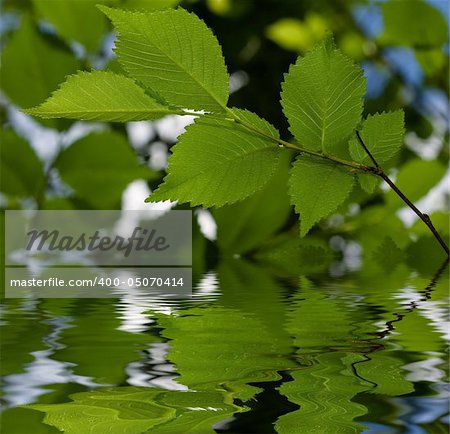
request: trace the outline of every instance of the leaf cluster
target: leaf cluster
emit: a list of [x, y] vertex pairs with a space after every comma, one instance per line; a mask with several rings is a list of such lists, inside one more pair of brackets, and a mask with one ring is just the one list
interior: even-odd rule
[[383, 163], [387, 162], [398, 152], [403, 140], [403, 116], [401, 112], [380, 113], [361, 121], [365, 83], [361, 69], [335, 47], [331, 37], [292, 65], [282, 85], [281, 103], [296, 142], [292, 144], [280, 139], [278, 131], [265, 120], [248, 111], [228, 107], [228, 75], [219, 43], [203, 21], [182, 9], [157, 11], [152, 13], [133, 12], [99, 6], [112, 21], [118, 35], [115, 52], [127, 76], [109, 72], [82, 72], [70, 77], [47, 101], [26, 113], [48, 118], [68, 118], [120, 122], [157, 118], [167, 114], [195, 114], [197, 119], [180, 138], [169, 160], [169, 170], [164, 182], [150, 197], [150, 201], [171, 200], [209, 207], [219, 207], [246, 199], [271, 182], [281, 154], [291, 147], [299, 155], [290, 170], [289, 189], [291, 201], [301, 218], [301, 235], [305, 235], [314, 224], [333, 213], [345, 200], [357, 181], [370, 192], [376, 186], [376, 179], [367, 174], [367, 158], [360, 150], [354, 139], [354, 128], [359, 128], [372, 153]]

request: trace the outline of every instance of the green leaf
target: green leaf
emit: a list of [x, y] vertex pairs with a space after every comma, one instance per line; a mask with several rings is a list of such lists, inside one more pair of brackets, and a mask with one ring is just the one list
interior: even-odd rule
[[118, 206], [120, 203], [122, 192], [128, 184], [134, 180], [141, 178], [148, 179], [154, 175], [148, 168], [140, 166], [133, 151], [124, 138], [118, 134], [106, 132], [108, 133], [94, 133], [78, 141], [61, 153], [55, 164], [63, 180], [73, 188], [77, 196], [84, 199], [91, 204], [94, 208], [105, 209]]
[[299, 156], [293, 166], [289, 183], [289, 188], [292, 204], [295, 206], [296, 212], [300, 214], [300, 235], [303, 236], [307, 234], [314, 224], [323, 218], [327, 217], [338, 208], [346, 198], [352, 189], [354, 181], [354, 176], [347, 170], [335, 163], [304, 156]]
[[74, 119], [121, 122], [155, 119], [174, 112], [168, 107], [160, 104], [145, 93], [143, 89], [130, 78], [107, 71], [95, 71], [91, 72], [80, 72], [76, 75], [70, 76], [50, 98], [38, 107], [26, 110], [26, 113], [46, 118], [60, 117]]
[[312, 237], [301, 238], [292, 238], [292, 234], [284, 233], [275, 245], [270, 244], [265, 248], [257, 252], [256, 259], [275, 267], [278, 272], [282, 271], [290, 275], [299, 274], [304, 275], [327, 272], [333, 259], [333, 253], [326, 241]]
[[357, 353], [367, 351], [368, 342], [364, 340], [365, 333], [374, 331], [369, 319], [359, 321], [357, 334], [355, 332], [354, 319], [357, 314], [346, 301], [346, 297], [336, 291], [336, 287], [328, 289], [322, 286], [320, 290], [305, 279], [300, 279], [300, 291], [293, 295], [285, 326], [290, 335], [294, 337], [294, 344], [297, 350], [298, 369], [290, 372], [293, 381], [283, 383], [279, 389], [290, 401], [299, 405], [300, 409], [281, 416], [276, 423], [277, 433], [284, 434], [297, 432], [306, 433], [360, 433], [364, 427], [353, 420], [357, 417], [367, 413], [367, 409], [353, 399], [358, 393], [366, 391], [371, 386], [354, 375], [353, 367], [355, 362], [364, 360], [363, 356]]
[[[370, 115], [365, 119], [360, 130], [361, 136], [365, 144], [380, 166], [382, 166], [390, 161], [398, 152], [403, 144], [404, 130], [404, 114], [403, 109], [393, 112]], [[352, 137], [349, 144], [350, 148], [350, 154], [353, 160], [369, 166], [373, 166], [373, 162], [364, 150], [356, 137]], [[358, 174], [359, 181], [363, 189], [371, 193], [380, 182], [380, 178], [367, 174]]]
[[158, 434], [172, 434], [176, 433], [197, 434], [214, 434], [217, 432], [212, 427], [219, 422], [230, 418], [235, 414], [248, 410], [244, 407], [239, 407], [232, 403], [232, 397], [230, 393], [218, 391], [205, 392], [199, 391], [179, 392], [165, 391], [161, 398], [161, 403], [176, 410], [178, 415], [173, 419], [156, 427]]
[[[404, 128], [404, 113], [402, 109], [398, 111], [378, 114], [368, 116], [362, 124], [360, 134], [365, 144], [371, 153], [380, 165], [389, 162], [398, 152], [403, 144]], [[358, 162], [369, 165], [373, 165], [372, 161], [356, 138], [357, 137], [353, 137], [350, 142], [350, 152], [353, 159]]]
[[420, 47], [442, 45], [448, 42], [448, 28], [447, 23], [443, 15], [436, 8], [424, 1], [418, 0], [410, 0], [406, 1], [393, 1], [382, 3], [382, 9], [384, 25], [384, 30], [380, 37], [380, 42], [387, 44], [398, 45], [415, 45]]
[[[450, 229], [449, 225], [450, 217], [450, 213], [447, 211], [437, 211], [430, 214], [429, 215], [432, 221], [433, 225], [440, 234], [448, 237], [450, 234]], [[418, 236], [426, 235], [430, 235], [429, 229], [419, 218], [411, 228], [411, 232]]]
[[0, 134], [1, 149], [0, 158], [0, 176], [1, 192], [10, 196], [25, 197], [34, 197], [40, 193], [45, 186], [45, 178], [43, 166], [30, 145], [23, 139], [18, 136], [11, 130], [2, 130]]
[[273, 176], [260, 191], [241, 202], [215, 210], [214, 217], [218, 226], [217, 242], [220, 249], [229, 254], [239, 254], [247, 252], [257, 247], [282, 227], [286, 222], [291, 210], [287, 188], [288, 175], [292, 153], [283, 151], [280, 156], [278, 166]]
[[121, 5], [123, 8], [139, 10], [153, 11], [176, 7], [182, 0], [124, 0], [123, 4]]
[[96, 7], [97, 4], [115, 4], [119, 0], [33, 0], [34, 7], [40, 16], [49, 21], [60, 35], [68, 41], [77, 41], [84, 45], [89, 52], [96, 51], [99, 47], [102, 38], [107, 29], [107, 22], [102, 14]]
[[221, 420], [231, 417], [233, 413], [243, 411], [238, 406], [229, 403], [229, 399], [224, 392], [173, 391], [155, 388], [139, 387], [116, 387], [69, 395], [73, 402], [58, 404], [36, 404], [23, 407], [47, 413], [43, 421], [47, 424], [52, 425], [67, 433], [76, 434], [93, 434], [106, 432], [113, 434], [131, 434], [147, 432], [153, 429], [162, 434], [169, 433], [215, 433], [211, 426]]
[[342, 141], [350, 136], [360, 119], [363, 105], [363, 98], [365, 91], [365, 82], [361, 69], [344, 56], [332, 46], [331, 41], [327, 40], [303, 58], [298, 59], [297, 63], [291, 67], [282, 86], [281, 100], [284, 112], [289, 121], [290, 130], [300, 144], [307, 148], [336, 154], [336, 148]]
[[[202, 116], [189, 126], [173, 150], [173, 154], [169, 159], [169, 168], [163, 184], [147, 199], [152, 202], [166, 200], [190, 202], [192, 206], [201, 205], [206, 207], [221, 206], [239, 201], [258, 191], [269, 181], [277, 166], [279, 149], [273, 140], [257, 135], [248, 129], [230, 120], [214, 118], [210, 116]], [[278, 139], [278, 132], [268, 123], [252, 113], [234, 109], [233, 113], [253, 126]]]
[[47, 98], [50, 93], [55, 90], [60, 82], [64, 80], [65, 76], [76, 71], [79, 64], [71, 54], [55, 47], [47, 42], [37, 31], [28, 15], [23, 15], [20, 27], [7, 44], [2, 54], [2, 66], [0, 75], [1, 87], [12, 101], [21, 107], [30, 107], [38, 104]]
[[317, 43], [321, 41], [326, 37], [328, 24], [326, 20], [320, 15], [312, 13], [307, 15], [304, 21], [294, 18], [282, 18], [267, 27], [265, 32], [268, 38], [279, 45], [286, 50], [301, 51], [309, 50]]
[[116, 51], [120, 62], [130, 75], [146, 86], [161, 94], [168, 102], [186, 108], [216, 112], [223, 112], [228, 99], [228, 76], [219, 44], [209, 28], [197, 17], [181, 9], [160, 11], [152, 13], [145, 13], [124, 11], [102, 7], [102, 9], [112, 21], [119, 35], [116, 45]]
[[404, 262], [406, 258], [405, 252], [398, 247], [391, 237], [385, 237], [383, 241], [378, 248], [374, 251], [372, 255], [374, 260], [381, 266], [383, 270], [387, 273], [391, 272], [397, 265]]
[[[445, 165], [438, 161], [426, 161], [419, 159], [413, 159], [402, 166], [398, 173], [395, 183], [402, 192], [413, 202], [417, 201], [426, 195], [442, 178], [445, 174], [447, 169]], [[390, 190], [386, 195], [388, 207], [395, 208], [406, 206], [406, 204], [396, 195], [394, 191]]]

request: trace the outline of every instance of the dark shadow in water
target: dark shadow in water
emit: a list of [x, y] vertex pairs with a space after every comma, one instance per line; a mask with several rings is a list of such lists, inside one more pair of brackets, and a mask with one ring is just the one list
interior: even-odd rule
[[234, 404], [249, 407], [250, 411], [242, 413], [238, 413], [227, 423], [221, 422], [220, 424], [224, 428], [214, 428], [216, 433], [239, 434], [245, 434], [249, 433], [260, 434], [277, 434], [273, 426], [279, 417], [283, 415], [299, 409], [300, 406], [289, 401], [287, 397], [280, 394], [278, 388], [284, 383], [293, 381], [292, 377], [286, 371], [278, 372], [282, 377], [277, 381], [248, 383], [249, 385], [264, 389], [249, 401], [244, 402], [237, 400]]

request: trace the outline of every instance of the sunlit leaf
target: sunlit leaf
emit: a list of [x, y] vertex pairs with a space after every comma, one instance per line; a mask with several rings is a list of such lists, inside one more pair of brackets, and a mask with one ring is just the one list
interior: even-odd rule
[[296, 212], [300, 214], [300, 232], [301, 236], [306, 235], [315, 223], [328, 216], [343, 202], [350, 192], [353, 186], [354, 180], [353, 174], [344, 168], [336, 164], [315, 158], [299, 156], [293, 166], [289, 182], [289, 190], [292, 202], [295, 207]]
[[102, 4], [116, 5], [119, 0], [33, 0], [34, 7], [38, 14], [52, 24], [60, 35], [68, 41], [76, 41], [84, 45], [89, 52], [93, 52], [100, 48], [100, 43], [103, 36], [107, 29], [107, 22], [105, 18], [95, 5]]
[[293, 18], [283, 18], [270, 25], [266, 30], [267, 37], [285, 49], [297, 51], [302, 51], [311, 49], [317, 43], [321, 41], [325, 38], [327, 29], [327, 22], [321, 15], [315, 14], [309, 14], [304, 21]]
[[120, 7], [130, 9], [152, 11], [159, 10], [168, 8], [175, 7], [182, 1], [180, 0], [122, 0]]
[[[7, 43], [2, 53], [1, 86], [7, 95], [13, 102], [21, 107], [30, 107], [38, 104], [45, 100], [51, 92], [55, 90], [60, 82], [64, 80], [65, 76], [75, 72], [78, 67], [78, 62], [71, 54], [48, 43], [37, 31], [29, 16], [22, 15], [20, 28], [15, 32]], [[25, 85], [29, 82], [33, 85]]]
[[76, 75], [70, 76], [48, 100], [36, 108], [24, 110], [29, 114], [45, 118], [63, 118], [87, 120], [123, 122], [156, 119], [175, 112], [168, 107], [162, 105], [152, 98], [145, 94], [144, 90], [131, 79], [111, 72], [99, 71], [92, 72], [80, 72]]
[[365, 92], [365, 82], [360, 68], [334, 48], [331, 41], [327, 40], [304, 57], [298, 59], [297, 63], [291, 67], [282, 86], [283, 91], [281, 97], [284, 112], [289, 121], [290, 130], [301, 146], [333, 154], [340, 143], [351, 135], [360, 119], [363, 105], [363, 96]]
[[[229, 120], [204, 116], [197, 119], [193, 125], [188, 126], [186, 132], [180, 137], [179, 142], [173, 149], [173, 153], [169, 160], [168, 174], [163, 183], [147, 200], [152, 201], [170, 200], [184, 202], [189, 202], [193, 206], [201, 204], [206, 207], [221, 206], [239, 201], [258, 191], [269, 181], [277, 166], [279, 149], [272, 139], [256, 135], [246, 128]], [[278, 132], [268, 123], [252, 113], [234, 109], [235, 113], [274, 138], [278, 138]]]
[[426, 2], [418, 0], [410, 0], [406, 1], [392, 1], [383, 3], [382, 7], [384, 26], [384, 30], [380, 37], [380, 41], [387, 44], [398, 45], [409, 45], [426, 46], [441, 45], [448, 42], [448, 26], [444, 17], [437, 9], [430, 4]]
[[386, 237], [377, 249], [373, 253], [373, 259], [387, 272], [388, 272], [395, 268], [398, 264], [403, 262], [406, 258], [405, 252], [399, 248], [395, 242], [390, 237]]
[[116, 44], [116, 52], [120, 62], [132, 77], [160, 94], [169, 102], [185, 108], [218, 112], [223, 112], [228, 99], [228, 77], [220, 46], [209, 28], [197, 17], [182, 9], [158, 11], [153, 13], [130, 12], [115, 9], [101, 8], [112, 21], [120, 36]]

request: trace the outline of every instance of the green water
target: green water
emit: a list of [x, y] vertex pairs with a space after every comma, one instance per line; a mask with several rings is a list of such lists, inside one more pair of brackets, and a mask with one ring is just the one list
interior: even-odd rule
[[2, 346], [3, 402], [2, 433], [55, 433], [61, 431], [80, 434], [97, 433], [313, 433], [444, 433], [448, 431], [447, 341], [448, 327], [448, 281], [446, 269], [435, 283], [435, 273], [418, 274], [401, 264], [392, 270], [373, 267], [339, 277], [324, 275], [294, 275], [236, 260], [223, 263], [198, 278], [192, 299], [169, 303], [156, 302], [140, 292], [130, 291], [115, 299], [78, 299], [5, 300], [2, 310]]

